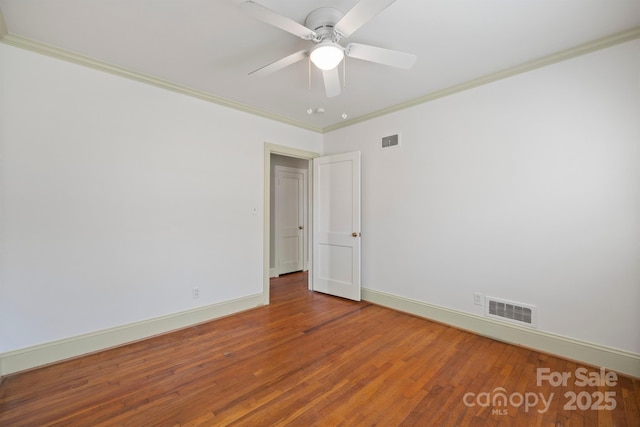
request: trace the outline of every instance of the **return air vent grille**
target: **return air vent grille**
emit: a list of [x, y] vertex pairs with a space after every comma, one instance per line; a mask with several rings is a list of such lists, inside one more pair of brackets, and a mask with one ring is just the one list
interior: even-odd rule
[[382, 138], [382, 142], [381, 147], [383, 149], [394, 148], [399, 146], [400, 142], [399, 138], [399, 134], [395, 134], [395, 135], [386, 136]]
[[537, 311], [535, 306], [491, 297], [486, 297], [485, 314], [488, 317], [496, 318], [502, 320], [521, 325], [535, 328], [537, 324]]

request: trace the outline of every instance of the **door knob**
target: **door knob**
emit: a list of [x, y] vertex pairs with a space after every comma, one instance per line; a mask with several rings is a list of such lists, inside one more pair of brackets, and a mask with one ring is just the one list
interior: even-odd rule
[[305, 227], [302, 226], [297, 227], [300, 229], [298, 230], [301, 230]]
[[352, 237], [358, 237], [358, 233], [356, 232], [352, 232]]

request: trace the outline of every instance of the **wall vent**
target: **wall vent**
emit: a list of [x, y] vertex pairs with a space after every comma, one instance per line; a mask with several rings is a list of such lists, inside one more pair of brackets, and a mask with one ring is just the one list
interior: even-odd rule
[[487, 296], [485, 303], [485, 316], [506, 321], [520, 325], [527, 326], [535, 328], [537, 325], [537, 308], [533, 305], [510, 301]]
[[382, 138], [382, 142], [381, 147], [382, 149], [386, 149], [395, 147], [399, 146], [399, 134], [395, 134], [395, 135], [386, 136]]

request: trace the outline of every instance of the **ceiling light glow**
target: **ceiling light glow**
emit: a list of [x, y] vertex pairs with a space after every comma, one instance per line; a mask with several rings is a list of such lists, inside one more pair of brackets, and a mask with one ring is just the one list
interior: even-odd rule
[[322, 70], [330, 70], [336, 67], [344, 59], [344, 53], [342, 47], [336, 43], [332, 42], [322, 42], [313, 49], [310, 55], [310, 59], [316, 66]]

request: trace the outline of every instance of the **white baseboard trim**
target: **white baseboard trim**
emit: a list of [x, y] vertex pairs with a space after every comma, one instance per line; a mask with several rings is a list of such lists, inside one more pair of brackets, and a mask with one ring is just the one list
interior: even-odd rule
[[263, 305], [264, 297], [261, 293], [241, 298], [160, 317], [139, 322], [42, 344], [22, 349], [0, 353], [0, 377], [9, 374], [27, 370], [56, 362], [137, 341], [161, 334], [180, 329], [253, 308]]
[[270, 268], [269, 273], [269, 277], [272, 278], [279, 277], [278, 271], [277, 268]]
[[383, 306], [449, 325], [484, 336], [511, 344], [518, 345], [597, 367], [603, 367], [636, 378], [640, 378], [640, 355], [626, 351], [608, 347], [550, 333], [498, 321], [480, 316], [374, 290], [362, 288], [362, 299]]

